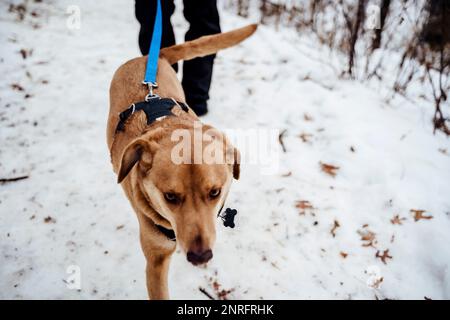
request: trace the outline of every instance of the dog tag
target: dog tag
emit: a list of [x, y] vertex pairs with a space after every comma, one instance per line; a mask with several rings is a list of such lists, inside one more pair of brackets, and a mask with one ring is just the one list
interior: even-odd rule
[[221, 216], [222, 219], [225, 227], [227, 227], [234, 228], [235, 226], [234, 219], [237, 214], [237, 210], [235, 209], [227, 208], [224, 213]]

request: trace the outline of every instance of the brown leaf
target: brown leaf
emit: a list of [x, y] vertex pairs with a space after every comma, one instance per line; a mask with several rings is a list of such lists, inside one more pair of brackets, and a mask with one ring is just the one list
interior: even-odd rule
[[221, 285], [219, 284], [217, 280], [214, 280], [212, 284], [212, 287], [215, 293], [219, 300], [226, 300], [228, 299], [228, 295], [235, 290], [234, 288], [226, 290], [227, 289], [221, 289]]
[[345, 259], [348, 255], [348, 253], [341, 251], [340, 254], [341, 257]]
[[382, 255], [381, 256], [380, 251], [377, 251], [375, 256], [376, 258], [380, 258], [383, 263], [386, 264], [386, 259], [392, 259], [393, 257], [389, 255], [389, 249], [385, 250], [384, 250]]
[[395, 224], [402, 225], [402, 221], [406, 220], [407, 219], [403, 217], [401, 218], [398, 216], [400, 215], [396, 215], [390, 220], [392, 224]]
[[312, 134], [302, 133], [298, 136], [304, 143], [310, 142], [310, 140], [309, 139], [314, 136]]
[[47, 223], [56, 223], [56, 220], [50, 216], [46, 216], [48, 217], [44, 218], [44, 222]]
[[304, 120], [307, 121], [313, 121], [313, 118], [309, 115], [305, 113], [304, 116]]
[[433, 219], [433, 216], [429, 215], [429, 216], [422, 215], [427, 211], [425, 210], [421, 210], [411, 209], [410, 212], [413, 213], [415, 222], [416, 222], [423, 219], [428, 220]]
[[334, 222], [334, 225], [330, 231], [330, 232], [334, 238], [336, 235], [336, 229], [340, 227], [340, 225], [338, 221], [336, 219]]
[[313, 208], [312, 204], [309, 201], [305, 200], [299, 200], [301, 201], [297, 201], [296, 206], [297, 208], [304, 209], [309, 209]]
[[373, 232], [369, 230], [359, 230], [358, 233], [361, 237], [361, 241], [364, 241], [363, 245], [361, 246], [366, 247], [374, 247], [374, 245], [376, 242], [376, 234]]
[[19, 52], [21, 55], [23, 59], [25, 59], [33, 54], [32, 53], [33, 50], [21, 49]]
[[303, 215], [304, 215], [306, 210], [313, 209], [315, 208], [313, 206], [309, 201], [305, 200], [299, 200], [301, 201], [297, 201], [295, 207], [299, 209], [300, 209], [300, 214]]
[[290, 171], [284, 174], [282, 174], [282, 177], [288, 177], [292, 176], [292, 172]]
[[11, 88], [14, 90], [20, 91], [24, 91], [24, 89], [21, 85], [17, 83], [13, 83], [12, 85], [11, 83]]
[[339, 167], [324, 163], [320, 162], [320, 164], [322, 171], [333, 177], [337, 176], [336, 175], [336, 171], [340, 168]]

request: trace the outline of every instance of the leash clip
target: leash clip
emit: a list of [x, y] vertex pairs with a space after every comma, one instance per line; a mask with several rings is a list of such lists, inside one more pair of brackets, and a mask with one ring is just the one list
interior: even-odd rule
[[144, 80], [143, 84], [148, 86], [149, 93], [146, 95], [145, 100], [147, 102], [151, 101], [149, 100], [155, 98], [159, 98], [159, 96], [158, 95], [153, 93], [153, 89], [159, 88], [158, 87], [158, 85], [155, 81], [154, 83], [150, 82], [145, 82]]

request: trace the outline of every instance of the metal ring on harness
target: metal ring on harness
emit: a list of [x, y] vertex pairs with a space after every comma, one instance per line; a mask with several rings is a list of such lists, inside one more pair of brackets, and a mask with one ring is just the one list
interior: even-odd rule
[[158, 84], [156, 82], [152, 83], [153, 82], [147, 82], [143, 81], [143, 84], [147, 85], [149, 90], [149, 93], [146, 95], [145, 100], [147, 102], [151, 99], [155, 98], [159, 98], [159, 96], [158, 95], [153, 93], [153, 89], [156, 88], [154, 89], [158, 88]]

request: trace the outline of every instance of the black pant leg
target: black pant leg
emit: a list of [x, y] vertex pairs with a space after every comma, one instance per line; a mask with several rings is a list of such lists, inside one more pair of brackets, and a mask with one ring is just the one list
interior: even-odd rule
[[[209, 93], [215, 55], [205, 56], [207, 57], [197, 58], [183, 63], [183, 77], [182, 84], [186, 97], [187, 102], [194, 110], [199, 115], [206, 113], [207, 109], [206, 101], [209, 99], [208, 91]], [[220, 23], [216, 0], [184, 0], [184, 16], [191, 26], [185, 36], [186, 41], [195, 39], [205, 35], [220, 33]]]
[[[140, 24], [139, 39], [139, 44], [140, 50], [143, 55], [147, 55], [149, 51], [150, 43], [152, 36], [155, 18], [156, 17], [157, 1], [155, 0], [135, 0], [135, 15]], [[173, 0], [161, 0], [162, 22], [162, 31], [161, 48], [168, 47], [175, 44], [175, 37], [172, 25], [170, 19], [175, 9], [175, 5]], [[172, 66], [177, 70], [177, 64]]]

